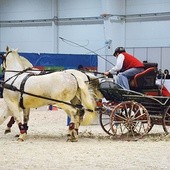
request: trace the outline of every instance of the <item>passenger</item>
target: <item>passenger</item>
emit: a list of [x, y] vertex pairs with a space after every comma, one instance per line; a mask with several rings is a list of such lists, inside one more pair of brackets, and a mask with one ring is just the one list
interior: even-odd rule
[[169, 70], [167, 69], [164, 70], [163, 78], [166, 79], [170, 79]]
[[84, 69], [83, 65], [78, 65], [78, 70], [84, 70]]
[[89, 71], [87, 68], [82, 65], [78, 65], [77, 69], [81, 71]]
[[163, 77], [162, 69], [160, 69], [158, 70], [157, 79], [162, 79]]
[[116, 65], [111, 69], [107, 72], [104, 73], [105, 75], [114, 74], [118, 73], [117, 74], [115, 81], [115, 82], [121, 86], [125, 89], [130, 89], [129, 84], [129, 79], [133, 77], [135, 75], [143, 71], [144, 71], [144, 65], [143, 63], [133, 56], [129, 54], [125, 51], [125, 48], [121, 47], [117, 47], [115, 50], [114, 54], [113, 54], [116, 58]]

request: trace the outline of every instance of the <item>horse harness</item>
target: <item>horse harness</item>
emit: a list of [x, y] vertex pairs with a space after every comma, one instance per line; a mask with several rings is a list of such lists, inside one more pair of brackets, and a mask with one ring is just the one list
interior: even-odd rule
[[[23, 73], [25, 73], [29, 70], [32, 70], [32, 68], [28, 68], [21, 71], [19, 71], [5, 70], [5, 68], [3, 68], [3, 71], [8, 72], [6, 71], [12, 72], [19, 72], [15, 75], [9, 78], [4, 82], [0, 82], [2, 87], [13, 91], [17, 91], [21, 93], [20, 101], [19, 103], [21, 108], [24, 109], [25, 109], [23, 102], [23, 94], [25, 94], [36, 97], [49, 100], [56, 102], [63, 103], [71, 106], [78, 109], [83, 109], [83, 106], [80, 104], [76, 104], [76, 105], [66, 102], [50, 98], [45, 97], [43, 96], [37, 95], [30, 93], [24, 91], [24, 88], [25, 84], [29, 77], [34, 76], [42, 75], [46, 74], [50, 74], [52, 72], [50, 71], [45, 71], [45, 72], [43, 71], [38, 74], [32, 73], [28, 74], [22, 81], [20, 87], [20, 89], [19, 89], [13, 85], [13, 84], [17, 78], [17, 77]], [[8, 54], [12, 52], [13, 51], [8, 51], [6, 54], [6, 56], [2, 55], [2, 59], [6, 66], [6, 58]], [[14, 79], [11, 84], [7, 84], [8, 81], [12, 79], [13, 77]], [[74, 74], [70, 73], [76, 80], [78, 85], [78, 83], [77, 79]], [[89, 109], [85, 109], [89, 111], [89, 112], [93, 112], [93, 111]], [[89, 81], [90, 78], [87, 76]]]
[[21, 108], [24, 109], [25, 109], [23, 102], [23, 101], [24, 87], [26, 82], [28, 78], [36, 74], [33, 73], [28, 74], [27, 76], [25, 76], [20, 85], [20, 93], [21, 91], [20, 102], [19, 103]]
[[[24, 91], [25, 84], [29, 77], [30, 78], [32, 76], [44, 75], [45, 74], [50, 74], [50, 72], [46, 72], [44, 73], [40, 72], [39, 74], [31, 73], [29, 73], [29, 74], [25, 76], [20, 85], [20, 89], [19, 89], [13, 85], [13, 84], [17, 78], [17, 77], [23, 73], [28, 71], [29, 70], [31, 69], [29, 68], [28, 68], [24, 70], [19, 72], [19, 73], [11, 77], [4, 82], [2, 83], [2, 87], [13, 91], [17, 91], [21, 93], [21, 95], [20, 99], [19, 104], [22, 109], [25, 109], [23, 102], [24, 98], [23, 100], [23, 94], [25, 94], [35, 97], [44, 99], [52, 101], [66, 104], [78, 109], [83, 109], [83, 106], [80, 104], [75, 104], [75, 105], [70, 103], [59, 100], [38, 95], [27, 92]], [[11, 84], [7, 84], [7, 82], [13, 78], [14, 76], [15, 78]], [[76, 80], [77, 82], [77, 79], [74, 74], [70, 73]], [[93, 111], [89, 109], [85, 109], [91, 112], [93, 112]], [[78, 85], [78, 82], [77, 83]]]

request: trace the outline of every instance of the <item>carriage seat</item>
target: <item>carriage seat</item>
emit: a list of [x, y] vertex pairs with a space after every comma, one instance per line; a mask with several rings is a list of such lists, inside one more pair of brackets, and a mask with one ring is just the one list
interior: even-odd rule
[[130, 81], [130, 88], [134, 90], [135, 89], [149, 89], [158, 88], [156, 84], [157, 67], [158, 64], [156, 63], [144, 63], [144, 69], [146, 69], [142, 72], [135, 75]]

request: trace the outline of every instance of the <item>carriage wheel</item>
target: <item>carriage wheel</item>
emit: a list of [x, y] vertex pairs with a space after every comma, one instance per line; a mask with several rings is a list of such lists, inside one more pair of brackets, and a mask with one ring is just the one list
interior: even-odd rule
[[109, 109], [103, 109], [101, 110], [100, 110], [99, 114], [99, 118], [100, 124], [103, 130], [109, 135], [114, 135], [112, 132], [110, 125], [110, 116], [111, 110]]
[[162, 126], [163, 124], [163, 128], [166, 134], [169, 134], [170, 132], [170, 106], [167, 106], [169, 107], [165, 110], [165, 114], [164, 112], [162, 123], [163, 123]]
[[131, 101], [127, 101], [119, 104], [112, 110], [110, 117], [111, 121], [110, 122], [110, 126], [112, 130], [112, 133], [115, 134], [120, 137], [132, 139], [133, 138], [140, 138], [145, 135], [147, 134], [150, 129], [151, 125], [151, 120], [149, 115], [148, 112], [144, 106], [136, 102]]

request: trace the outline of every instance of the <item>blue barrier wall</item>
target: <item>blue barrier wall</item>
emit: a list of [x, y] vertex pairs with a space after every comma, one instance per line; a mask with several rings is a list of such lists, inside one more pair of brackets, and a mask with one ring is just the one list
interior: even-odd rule
[[62, 67], [65, 69], [73, 69], [71, 68], [78, 69], [76, 68], [80, 65], [82, 65], [86, 68], [98, 69], [97, 68], [98, 64], [97, 59], [97, 55], [91, 55], [73, 54], [57, 54], [39, 53], [41, 54], [33, 53], [18, 53], [22, 56], [23, 56], [29, 60], [33, 65], [34, 66], [43, 66], [47, 67], [52, 66]]
[[[58, 68], [63, 70], [64, 69], [77, 69], [79, 65], [81, 65], [85, 68], [91, 70], [97, 70], [98, 63], [97, 56], [98, 55], [94, 55], [76, 54], [58, 54], [40, 53], [41, 54], [35, 53], [20, 53], [18, 54], [26, 58], [36, 67], [40, 67], [46, 69], [56, 69]], [[2, 74], [1, 70], [0, 69], [0, 74]], [[0, 60], [0, 64], [2, 61], [3, 60]], [[2, 53], [2, 52], [0, 53], [1, 55]]]

